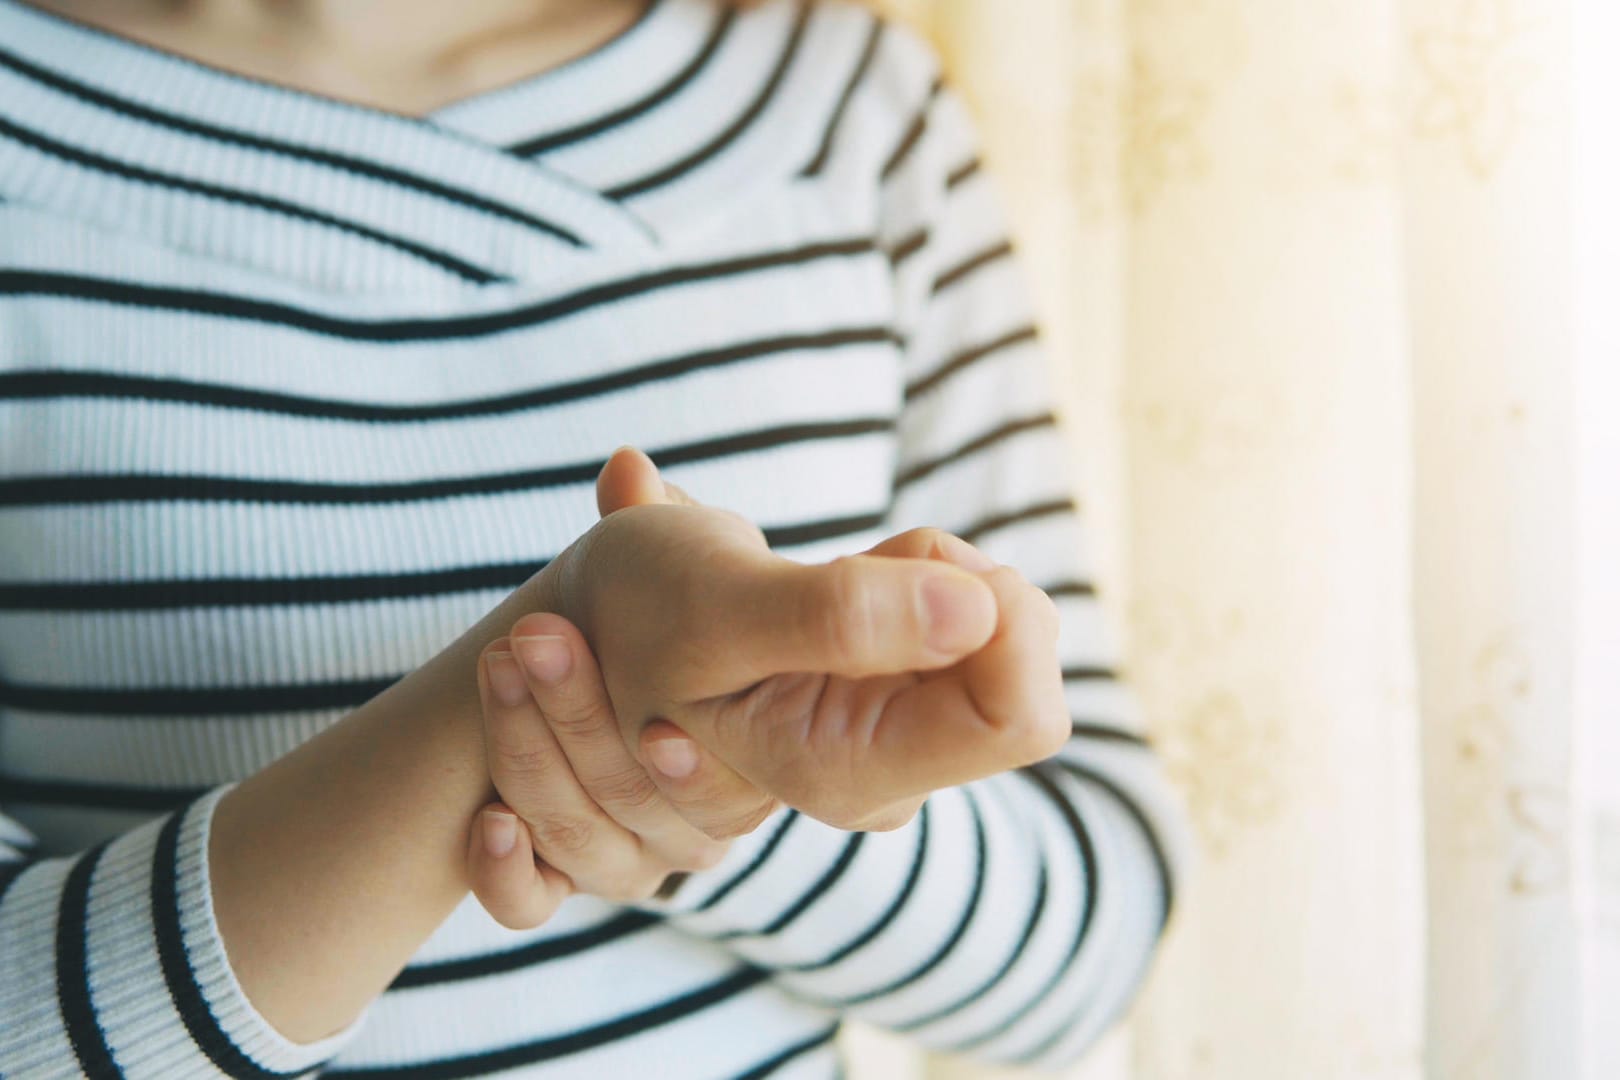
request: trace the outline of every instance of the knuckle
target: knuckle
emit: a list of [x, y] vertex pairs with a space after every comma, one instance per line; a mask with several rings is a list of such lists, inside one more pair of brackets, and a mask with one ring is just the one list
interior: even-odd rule
[[697, 845], [678, 862], [674, 869], [683, 871], [696, 872], [713, 869], [722, 861], [730, 847], [727, 843], [710, 839]]
[[641, 902], [652, 898], [657, 892], [667, 875], [667, 871], [654, 869], [648, 865], [604, 876], [598, 886], [593, 890], [600, 898], [615, 902], [626, 903]]
[[1030, 585], [1023, 574], [1014, 567], [1003, 564], [988, 572], [988, 576], [993, 587], [999, 594], [1017, 596]]
[[949, 554], [950, 534], [938, 528], [923, 527], [913, 530], [914, 538], [911, 542], [915, 544], [920, 554], [925, 557], [945, 559]]
[[922, 804], [918, 802], [885, 807], [868, 816], [861, 825], [861, 830], [869, 832], [891, 832], [904, 827], [914, 819]]
[[1045, 760], [1058, 752], [1067, 743], [1073, 725], [1067, 716], [1066, 709], [1044, 708], [1034, 710], [1027, 721], [1014, 727], [1015, 751], [1023, 765]]
[[493, 740], [492, 745], [493, 756], [492, 771], [500, 777], [497, 787], [504, 783], [518, 786], [523, 789], [544, 785], [558, 771], [558, 762], [549, 748], [511, 740]]
[[861, 564], [849, 557], [843, 557], [828, 565], [824, 593], [819, 600], [823, 609], [816, 613], [820, 628], [835, 655], [846, 660], [854, 660], [870, 655], [875, 643], [875, 598], [869, 576], [862, 572]]
[[752, 833], [773, 814], [777, 806], [776, 801], [769, 797], [761, 797], [758, 801], [739, 812], [733, 806], [707, 816], [708, 823], [702, 831], [713, 841], [729, 841]]
[[517, 896], [488, 878], [474, 881], [473, 893], [480, 903], [495, 921], [508, 929], [519, 930], [531, 929], [544, 922], [545, 915], [536, 904], [525, 902], [531, 898]]
[[1061, 615], [1057, 603], [1050, 595], [1034, 586], [1030, 586], [1031, 598], [1031, 605], [1037, 614], [1043, 634], [1047, 638], [1055, 641], [1061, 629]]
[[[590, 822], [578, 817], [559, 815], [548, 815], [545, 819], [532, 824], [531, 828], [537, 850], [544, 856], [555, 856], [558, 852], [567, 855], [577, 855], [585, 851], [592, 845], [596, 830]], [[547, 857], [546, 862], [553, 862], [553, 858]]]
[[631, 766], [609, 773], [590, 785], [590, 792], [600, 802], [632, 810], [645, 810], [658, 805], [663, 800], [660, 790], [639, 766]]
[[871, 808], [848, 792], [824, 792], [819, 793], [814, 802], [800, 807], [803, 812], [829, 826], [846, 831], [861, 831]]
[[[766, 537], [762, 529], [756, 524], [741, 514], [728, 510], [722, 510], [721, 513], [731, 520], [733, 526], [752, 541], [763, 547], [769, 546]], [[700, 505], [693, 500], [689, 500], [690, 505]]]
[[530, 930], [542, 925], [546, 920], [544, 912], [519, 903], [509, 907], [497, 905], [493, 907], [486, 901], [484, 906], [498, 924], [509, 930]]
[[546, 722], [557, 733], [578, 738], [587, 738], [595, 736], [609, 728], [609, 713], [596, 702], [586, 704], [564, 700], [543, 711]]

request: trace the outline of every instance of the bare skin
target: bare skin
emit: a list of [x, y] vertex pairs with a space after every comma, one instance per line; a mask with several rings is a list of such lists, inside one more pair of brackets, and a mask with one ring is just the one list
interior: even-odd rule
[[[485, 749], [494, 752], [496, 774], [518, 777], [534, 758], [525, 742], [487, 742], [480, 688], [488, 689], [488, 644], [546, 634], [530, 620], [558, 615], [580, 632], [579, 672], [600, 672], [600, 684], [580, 697], [638, 741], [650, 715], [672, 717], [717, 763], [697, 779], [657, 783], [688, 828], [663, 819], [638, 825], [659, 853], [658, 869], [702, 867], [714, 859], [713, 836], [736, 835], [739, 811], [780, 797], [836, 823], [878, 825], [926, 791], [1046, 756], [1068, 728], [1046, 710], [1001, 709], [1049, 697], [1056, 669], [1038, 605], [1011, 579], [991, 581], [908, 548], [811, 569], [772, 557], [751, 525], [699, 506], [629, 506], [607, 518], [453, 644], [410, 676], [224, 796], [209, 841], [216, 917], [235, 973], [249, 999], [276, 1029], [295, 1042], [315, 1041], [351, 1023], [467, 894], [471, 827], [496, 793]], [[414, 116], [579, 56], [619, 33], [643, 10], [643, 0], [337, 0], [277, 3], [248, 0], [37, 0], [47, 10], [213, 65], [309, 92]], [[930, 619], [920, 599], [931, 580], [954, 596]], [[645, 891], [651, 872], [632, 882], [600, 874], [601, 890]], [[788, 717], [782, 725], [750, 724], [763, 710]], [[652, 758], [644, 742], [626, 740], [644, 769]], [[995, 705], [989, 724], [972, 706], [976, 696]], [[841, 732], [865, 739], [858, 757]], [[946, 741], [942, 717], [963, 737]]]
[[[967, 779], [1044, 758], [1067, 733], [1067, 712], [1055, 659], [1056, 616], [1046, 595], [961, 540], [935, 530], [919, 528], [888, 539], [868, 553], [886, 558], [941, 560], [978, 576], [996, 595], [996, 629], [987, 644], [952, 666], [856, 678], [795, 673], [765, 679], [729, 699], [703, 701], [683, 719], [706, 743], [667, 719], [625, 724], [589, 642], [565, 617], [552, 613], [528, 615], [486, 649], [483, 705], [490, 772], [504, 802], [486, 807], [468, 843], [468, 871], [475, 894], [494, 918], [518, 930], [542, 924], [571, 891], [624, 900], [644, 899], [675, 870], [719, 859], [724, 849], [712, 839], [747, 833], [784, 799], [815, 818], [869, 830], [896, 827], [913, 817], [928, 791], [944, 786], [942, 764], [955, 759]], [[699, 505], [660, 477], [651, 462], [633, 450], [617, 454], [598, 480], [598, 502], [605, 516], [632, 505]], [[719, 731], [703, 717], [740, 712], [748, 718]], [[495, 693], [488, 675], [503, 667], [505, 686]], [[814, 737], [816, 727], [830, 724], [839, 729], [835, 737]], [[793, 773], [811, 778], [808, 786], [791, 783]], [[974, 746], [972, 757], [956, 757], [961, 746]]]
[[649, 0], [379, 0], [27, 0], [42, 10], [237, 74], [317, 95], [408, 116], [423, 116], [454, 103], [549, 70], [596, 49], [629, 28], [647, 8]]

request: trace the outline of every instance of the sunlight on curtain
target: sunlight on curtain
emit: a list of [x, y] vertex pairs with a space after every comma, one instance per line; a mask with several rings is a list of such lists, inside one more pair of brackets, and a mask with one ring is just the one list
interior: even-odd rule
[[[1620, 212], [1615, 208], [1619, 17], [1611, 0], [903, 0], [887, 5], [938, 42], [953, 79], [975, 105], [1040, 295], [1104, 560], [1104, 588], [1130, 640], [1130, 671], [1202, 839], [1203, 862], [1142, 1005], [1080, 1074], [1090, 1080], [1412, 1080], [1609, 1080], [1620, 1066], [1620, 424]], [[961, 1063], [924, 1062], [894, 1044], [854, 1035], [858, 1078], [991, 1076]]]

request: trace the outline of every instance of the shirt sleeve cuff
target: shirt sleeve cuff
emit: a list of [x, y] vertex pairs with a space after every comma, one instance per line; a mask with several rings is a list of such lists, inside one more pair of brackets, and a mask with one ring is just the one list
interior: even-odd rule
[[[236, 1063], [240, 1070], [227, 1068], [229, 1075], [254, 1075], [259, 1072], [298, 1076], [327, 1062], [352, 1038], [362, 1018], [330, 1037], [309, 1044], [294, 1043], [276, 1030], [251, 1003], [231, 967], [216, 918], [208, 854], [214, 811], [229, 787], [214, 790], [170, 821], [160, 833], [154, 861], [154, 902], [166, 888], [172, 889], [175, 906], [169, 913], [168, 932], [180, 946], [172, 961], [165, 964], [165, 974], [193, 1037], [216, 1064]], [[156, 927], [161, 952], [166, 928], [160, 916]]]

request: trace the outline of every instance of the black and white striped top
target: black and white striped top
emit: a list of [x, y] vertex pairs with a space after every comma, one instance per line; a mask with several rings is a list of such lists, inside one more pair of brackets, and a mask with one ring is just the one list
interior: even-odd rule
[[[740, 13], [715, 0], [664, 0], [609, 46], [554, 71], [414, 121], [229, 75], [0, 0], [0, 1075], [279, 1078], [321, 1068], [329, 1076], [826, 1077], [838, 1068], [829, 1040], [845, 1015], [989, 1059], [1056, 1063], [1075, 1057], [1128, 1003], [1163, 924], [1180, 846], [1162, 778], [1114, 681], [1029, 311], [965, 112], [920, 42], [853, 5], [782, 0]], [[235, 984], [212, 918], [205, 839], [220, 786], [255, 771], [427, 659], [594, 522], [593, 473], [621, 442], [640, 444], [698, 499], [740, 511], [790, 556], [819, 561], [920, 523], [945, 527], [1020, 568], [1057, 598], [1075, 739], [1046, 766], [939, 793], [906, 829], [850, 835], [785, 812], [687, 884], [673, 907], [626, 908], [577, 897], [540, 930], [510, 933], [465, 903], [353, 1030], [318, 1046], [290, 1045], [260, 1018]]]

